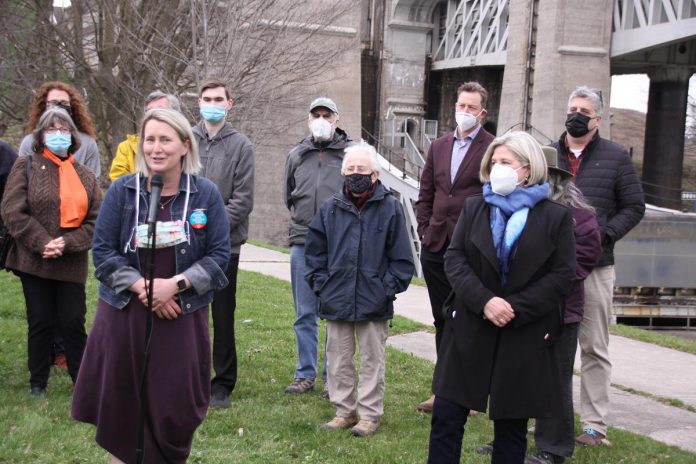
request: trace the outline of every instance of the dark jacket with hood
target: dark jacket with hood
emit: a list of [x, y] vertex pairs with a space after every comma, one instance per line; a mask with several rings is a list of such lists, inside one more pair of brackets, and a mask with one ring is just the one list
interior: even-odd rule
[[284, 201], [291, 214], [289, 229], [289, 245], [304, 245], [310, 222], [323, 203], [344, 184], [341, 174], [341, 166], [345, 149], [352, 141], [342, 129], [336, 128], [333, 140], [321, 143], [315, 143], [311, 135], [305, 138], [289, 152], [286, 159], [285, 166]]
[[371, 321], [392, 319], [393, 315], [393, 302], [396, 294], [405, 291], [409, 284], [414, 271], [414, 263], [403, 211], [397, 199], [378, 181], [374, 192], [360, 211], [340, 190], [322, 205], [320, 211], [311, 222], [305, 245], [305, 254], [308, 271], [305, 279], [320, 299], [320, 316], [324, 319], [334, 321]]
[[[614, 265], [613, 251], [615, 242], [619, 240], [638, 224], [644, 215], [645, 203], [641, 185], [627, 150], [614, 142], [601, 138], [598, 131], [583, 151], [583, 156], [574, 181], [587, 200], [596, 210], [597, 218], [600, 228], [603, 250], [598, 266]], [[554, 145], [558, 152], [559, 168], [568, 170], [568, 151], [565, 131]]]
[[230, 238], [233, 254], [239, 254], [241, 245], [245, 242], [248, 236], [249, 222], [249, 216], [253, 209], [254, 197], [254, 146], [247, 137], [234, 129], [230, 123], [226, 123], [214, 137], [209, 138], [204, 122], [202, 121], [192, 128], [198, 144], [202, 169], [198, 174], [210, 180], [216, 185], [222, 196], [230, 225]]
[[[0, 140], [0, 201], [2, 198], [6, 182], [13, 165], [17, 157], [17, 155], [10, 145], [5, 142]], [[0, 226], [2, 223], [0, 220]]]

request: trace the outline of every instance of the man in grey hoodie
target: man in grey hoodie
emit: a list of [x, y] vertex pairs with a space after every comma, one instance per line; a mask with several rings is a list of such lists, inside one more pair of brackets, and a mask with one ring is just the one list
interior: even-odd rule
[[[236, 304], [236, 284], [240, 250], [248, 235], [249, 216], [253, 208], [254, 172], [254, 147], [248, 138], [234, 129], [226, 119], [227, 112], [233, 107], [234, 103], [224, 82], [219, 79], [212, 78], [202, 82], [198, 102], [202, 120], [192, 129], [198, 143], [202, 167], [200, 174], [215, 183], [222, 196], [230, 224], [230, 240], [233, 254], [225, 273], [230, 285], [215, 293], [212, 308], [214, 337], [213, 348], [213, 366], [215, 375], [211, 382], [211, 408], [229, 408], [229, 396], [235, 386], [237, 378], [237, 360], [234, 327], [234, 315]], [[191, 211], [190, 228], [205, 227], [205, 210], [202, 215]]]
[[[291, 214], [289, 230], [289, 241], [291, 248], [291, 283], [296, 316], [294, 324], [298, 354], [298, 360], [292, 384], [285, 388], [286, 393], [298, 394], [313, 391], [317, 372], [318, 346], [318, 299], [304, 279], [307, 269], [305, 262], [305, 240], [310, 222], [323, 203], [342, 187], [341, 165], [345, 148], [352, 142], [345, 132], [338, 127], [339, 115], [336, 104], [329, 98], [322, 97], [314, 100], [309, 107], [308, 125], [311, 133], [290, 151], [286, 159], [285, 170], [284, 201]], [[326, 392], [326, 363], [323, 370], [324, 392]]]

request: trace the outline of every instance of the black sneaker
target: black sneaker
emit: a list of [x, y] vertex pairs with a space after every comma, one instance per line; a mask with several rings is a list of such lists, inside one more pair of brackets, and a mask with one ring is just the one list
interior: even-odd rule
[[563, 464], [566, 458], [544, 451], [538, 451], [536, 455], [526, 457], [524, 463], [527, 464]]
[[44, 388], [37, 386], [32, 386], [29, 391], [29, 395], [30, 397], [41, 398], [45, 397], [45, 388]]
[[229, 394], [222, 392], [216, 392], [212, 394], [211, 399], [209, 406], [212, 409], [218, 409], [229, 408], [230, 404], [229, 398]]

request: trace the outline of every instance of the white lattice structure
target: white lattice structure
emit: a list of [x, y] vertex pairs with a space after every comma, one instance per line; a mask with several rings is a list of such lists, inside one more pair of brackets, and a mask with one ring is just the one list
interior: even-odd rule
[[438, 47], [433, 56], [433, 70], [474, 66], [505, 65], [508, 33], [509, 0], [462, 0], [458, 2], [450, 0], [447, 4], [446, 26]]
[[686, 39], [696, 35], [696, 0], [615, 0], [613, 7], [613, 27], [611, 51], [611, 57], [617, 57], [637, 51]]

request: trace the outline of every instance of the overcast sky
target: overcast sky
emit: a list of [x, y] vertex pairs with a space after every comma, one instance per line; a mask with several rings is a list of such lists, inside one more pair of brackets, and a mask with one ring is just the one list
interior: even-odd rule
[[[649, 78], [644, 74], [637, 74], [635, 75], [620, 75], [612, 77], [611, 98], [610, 106], [617, 108], [627, 108], [643, 112], [647, 112], [647, 107], [649, 84]], [[693, 75], [690, 80], [689, 93], [692, 98], [696, 98], [696, 75]]]

